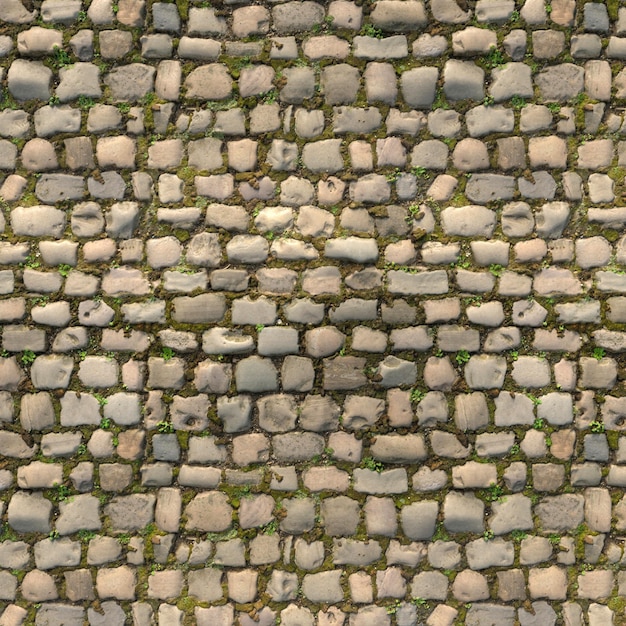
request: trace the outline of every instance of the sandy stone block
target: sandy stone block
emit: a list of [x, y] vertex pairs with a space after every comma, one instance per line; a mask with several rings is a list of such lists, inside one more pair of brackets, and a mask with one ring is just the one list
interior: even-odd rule
[[596, 139], [583, 144], [578, 147], [578, 167], [582, 169], [596, 170], [609, 167], [614, 153], [614, 149], [613, 142], [609, 139]]
[[236, 37], [241, 38], [248, 37], [254, 35], [264, 35], [269, 31], [270, 23], [270, 14], [267, 8], [262, 6], [248, 6], [233, 10], [233, 33]]
[[38, 602], [58, 599], [58, 591], [53, 577], [48, 573], [37, 570], [32, 570], [27, 573], [21, 583], [21, 592], [25, 599], [30, 602]]
[[489, 591], [486, 577], [479, 573], [469, 570], [462, 570], [456, 577], [452, 586], [452, 592], [454, 597], [458, 600], [464, 602], [474, 602], [480, 600], [485, 600], [489, 598]]
[[564, 169], [567, 167], [567, 146], [565, 140], [556, 136], [551, 136], [547, 137], [534, 137], [529, 140], [528, 152], [531, 167], [537, 169], [547, 168]]
[[104, 168], [127, 169], [131, 169], [135, 167], [136, 148], [136, 142], [128, 136], [122, 136], [99, 138], [96, 147], [96, 156], [100, 167]]
[[157, 68], [155, 83], [155, 92], [160, 99], [174, 101], [178, 100], [180, 91], [182, 76], [182, 69], [179, 61], [165, 60], [160, 62]]
[[273, 67], [260, 65], [242, 69], [239, 79], [239, 90], [241, 97], [245, 98], [266, 93], [273, 89], [273, 83], [275, 72]]
[[148, 597], [165, 600], [170, 599], [175, 599], [180, 596], [184, 583], [182, 570], [166, 570], [164, 571], [158, 571], [151, 574], [148, 579]]
[[171, 139], [157, 142], [148, 148], [148, 156], [147, 167], [157, 169], [171, 169], [179, 166], [183, 157], [183, 145], [181, 140], [177, 139]]
[[100, 599], [113, 598], [119, 600], [135, 600], [135, 587], [137, 582], [135, 571], [127, 566], [122, 566], [117, 568], [104, 568], [98, 570], [96, 580], [96, 589]]
[[224, 65], [215, 63], [198, 67], [191, 72], [185, 80], [184, 85], [186, 92], [186, 97], [191, 99], [206, 100], [223, 100], [229, 97], [232, 92], [232, 80], [228, 68]]
[[256, 168], [257, 160], [257, 142], [249, 139], [242, 139], [237, 141], [231, 141], [227, 143], [228, 163], [231, 168], [239, 172], [251, 171]]
[[610, 597], [614, 586], [614, 575], [613, 571], [600, 569], [586, 572], [578, 576], [578, 597], [596, 600]]
[[213, 491], [198, 494], [185, 508], [185, 513], [187, 517], [187, 528], [191, 530], [198, 530], [208, 532], [222, 532], [230, 527], [232, 523], [232, 509], [228, 503], [228, 497], [224, 494]]
[[257, 597], [257, 584], [258, 572], [251, 570], [243, 570], [239, 571], [227, 571], [228, 596], [233, 600], [240, 603], [252, 602]]

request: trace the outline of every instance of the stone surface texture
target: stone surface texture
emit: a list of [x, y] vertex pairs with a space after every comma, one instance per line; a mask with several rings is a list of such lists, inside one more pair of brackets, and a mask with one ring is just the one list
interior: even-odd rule
[[0, 626], [54, 626], [393, 626], [624, 625], [626, 588], [626, 112], [626, 9], [621, 3], [574, 0], [218, 0], [0, 0]]

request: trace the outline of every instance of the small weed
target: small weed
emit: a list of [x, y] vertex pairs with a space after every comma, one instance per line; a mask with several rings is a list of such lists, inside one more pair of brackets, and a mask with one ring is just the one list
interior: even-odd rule
[[65, 67], [72, 64], [73, 62], [69, 54], [59, 46], [56, 46], [53, 48], [54, 62], [57, 68]]
[[528, 536], [526, 532], [522, 530], [516, 529], [515, 529], [511, 531], [511, 536], [514, 541], [518, 541], [518, 542], [524, 539]]
[[595, 347], [593, 350], [592, 356], [598, 361], [603, 359], [606, 353], [604, 348], [600, 347]]
[[264, 324], [257, 324], [255, 327], [257, 333], [260, 333], [264, 328], [265, 327]]
[[527, 103], [525, 99], [523, 97], [516, 95], [514, 95], [511, 99], [511, 106], [515, 109], [519, 110], [525, 107]]
[[[94, 397], [97, 401], [100, 406], [102, 407], [108, 404], [108, 399], [100, 394], [96, 393], [93, 393]], [[110, 424], [110, 420], [108, 420], [109, 422]], [[104, 418], [107, 419], [109, 418]]]
[[541, 399], [531, 394], [527, 394], [527, 396], [532, 402], [534, 406], [537, 406], [541, 404], [542, 403]]
[[391, 604], [386, 606], [386, 612], [388, 615], [392, 615], [396, 614], [402, 603], [399, 599], [397, 599]]
[[241, 69], [251, 67], [251, 58], [248, 56], [242, 56], [244, 57], [240, 57], [234, 61], [233, 66], [236, 69]]
[[510, 21], [512, 22], [516, 22], [519, 21], [520, 17], [520, 15], [519, 11], [515, 10], [511, 13], [510, 17]]
[[382, 31], [371, 24], [368, 23], [363, 25], [360, 32], [361, 35], [375, 38], [382, 39], [384, 35]]
[[100, 424], [100, 428], [106, 430], [110, 429], [112, 425], [112, 421], [108, 418], [102, 418]]
[[379, 461], [377, 461], [371, 457], [365, 457], [362, 459], [361, 466], [366, 469], [367, 469], [381, 473], [384, 469], [384, 465]]
[[582, 523], [584, 524], [579, 524], [574, 531], [575, 532], [573, 533], [579, 537], [581, 537], [589, 532], [589, 530], [586, 525], [586, 524]]
[[505, 270], [504, 269], [501, 265], [495, 264], [491, 264], [489, 268], [490, 273], [495, 277], [501, 277]]
[[483, 534], [483, 539], [486, 541], [490, 541], [494, 539], [495, 538], [495, 534], [493, 530], [486, 530]]
[[173, 349], [169, 347], [166, 346], [162, 348], [161, 355], [164, 361], [168, 361], [170, 360], [174, 357], [175, 353]]
[[61, 276], [65, 278], [67, 277], [72, 269], [73, 268], [69, 265], [65, 264], [62, 264], [58, 266], [58, 271]]
[[428, 602], [425, 598], [416, 597], [411, 600], [411, 603], [418, 607], [422, 607], [424, 608], [428, 606]]
[[153, 92], [148, 92], [142, 97], [141, 101], [141, 105], [150, 107], [154, 103], [156, 96], [157, 95]]
[[60, 484], [56, 484], [51, 490], [51, 498], [54, 502], [58, 502], [65, 501], [71, 494], [71, 490], [65, 485]]
[[393, 172], [388, 173], [386, 176], [386, 180], [389, 182], [396, 182], [400, 174], [400, 171], [397, 167]]
[[169, 422], [165, 421], [161, 421], [156, 424], [156, 428], [158, 432], [158, 433], [165, 434], [169, 434], [174, 432], [174, 428], [172, 424]]
[[483, 102], [484, 106], [489, 107], [489, 106], [493, 106], [495, 104], [495, 100], [494, 96], [490, 95], [488, 95], [484, 97]]
[[60, 535], [59, 531], [55, 530], [51, 530], [48, 536], [51, 541], [56, 541], [58, 538], [59, 540]]
[[36, 358], [36, 356], [34, 352], [30, 350], [25, 350], [22, 355], [21, 358], [21, 362], [25, 365], [29, 365], [33, 363]]
[[276, 101], [278, 97], [278, 91], [275, 89], [273, 89], [269, 91], [264, 95], [263, 100], [265, 104], [274, 104]]
[[493, 46], [489, 50], [485, 58], [486, 65], [490, 68], [495, 68], [503, 65], [506, 61], [506, 60], [503, 54], [499, 49]]
[[600, 434], [605, 432], [605, 426], [602, 422], [595, 420], [590, 423], [590, 428], [591, 432], [596, 434]]
[[544, 420], [541, 418], [536, 418], [533, 423], [533, 428], [537, 430], [541, 430], [544, 428], [545, 424]]
[[519, 356], [519, 352], [517, 351], [511, 351], [510, 354], [511, 358], [513, 361], [517, 361]]
[[547, 108], [553, 113], [559, 113], [561, 109], [561, 105], [559, 103], [555, 102], [551, 102], [546, 104]]
[[40, 267], [41, 265], [40, 261], [38, 259], [36, 254], [32, 253], [31, 253], [27, 258], [24, 264], [27, 267], [31, 269], [36, 269]]
[[492, 502], [500, 501], [504, 494], [504, 491], [502, 487], [494, 483], [486, 489], [481, 492], [485, 500]]
[[117, 537], [118, 541], [121, 545], [126, 545], [130, 542], [131, 536], [127, 533], [123, 533]]
[[511, 455], [515, 455], [519, 453], [520, 449], [520, 448], [519, 444], [513, 444], [510, 449], [510, 453]]
[[0, 110], [11, 109], [15, 110], [19, 107], [16, 102], [12, 97], [8, 91], [0, 90]]
[[419, 389], [416, 388], [411, 390], [410, 395], [410, 399], [412, 403], [418, 403], [423, 400], [426, 394], [425, 392]]
[[411, 169], [411, 173], [418, 178], [430, 179], [430, 175], [424, 166], [416, 166]]
[[460, 365], [466, 364], [470, 359], [470, 355], [468, 351], [466, 350], [462, 350], [458, 352], [457, 353], [455, 357], [456, 362]]
[[273, 520], [261, 528], [266, 535], [270, 536], [274, 535], [277, 532], [278, 528], [278, 522], [277, 520]]
[[58, 96], [54, 95], [50, 97], [48, 101], [48, 104], [53, 107], [59, 105], [60, 103], [60, 99]]
[[438, 93], [436, 99], [431, 106], [431, 110], [441, 109], [446, 110], [450, 108], [445, 98], [442, 93]]
[[88, 110], [94, 107], [96, 103], [92, 98], [82, 95], [80, 95], [77, 101], [79, 107], [83, 110]]
[[449, 541], [450, 537], [447, 532], [443, 524], [439, 523], [433, 536], [431, 541]]
[[11, 527], [6, 523], [0, 523], [0, 542], [7, 541], [7, 540], [16, 541], [17, 537], [15, 533]]

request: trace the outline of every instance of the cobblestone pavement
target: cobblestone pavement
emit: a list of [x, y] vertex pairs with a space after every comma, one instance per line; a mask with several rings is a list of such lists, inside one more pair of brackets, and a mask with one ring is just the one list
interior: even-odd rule
[[300, 1], [0, 0], [0, 452], [0, 626], [269, 626], [532, 626], [625, 625], [626, 565], [626, 368], [626, 216], [624, 176], [626, 161], [626, 5], [568, 0], [366, 0]]

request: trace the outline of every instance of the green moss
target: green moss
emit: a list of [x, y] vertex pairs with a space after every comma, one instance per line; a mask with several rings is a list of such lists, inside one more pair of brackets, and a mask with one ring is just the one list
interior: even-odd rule
[[180, 610], [189, 615], [193, 612], [196, 605], [196, 601], [190, 596], [186, 596], [178, 600], [176, 605]]
[[606, 5], [609, 16], [612, 21], [616, 21], [618, 18], [618, 12], [620, 4], [618, 0], [606, 0]]
[[608, 444], [611, 450], [617, 450], [619, 445], [620, 432], [616, 431], [606, 431], [606, 435]]

